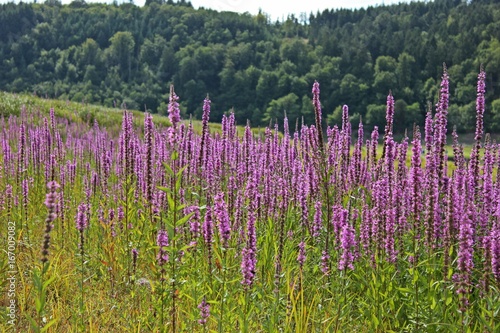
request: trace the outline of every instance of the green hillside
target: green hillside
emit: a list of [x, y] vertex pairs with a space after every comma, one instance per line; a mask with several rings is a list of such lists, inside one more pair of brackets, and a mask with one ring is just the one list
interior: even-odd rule
[[57, 99], [142, 110], [146, 109], [165, 114], [169, 85], [173, 83], [181, 100], [181, 112], [201, 118], [201, 102], [208, 92], [213, 103], [212, 119], [218, 123], [224, 113], [233, 108], [239, 120], [249, 119], [253, 126], [265, 125], [275, 119], [281, 121], [285, 109], [292, 124], [303, 116], [307, 124], [314, 122], [309, 90], [314, 80], [320, 81], [323, 105], [329, 124], [340, 123], [342, 104], [349, 104], [354, 126], [361, 115], [368, 128], [382, 122], [385, 114], [385, 97], [391, 89], [396, 99], [397, 132], [412, 128], [413, 122], [422, 123], [429, 102], [435, 105], [443, 64], [447, 65], [451, 80], [449, 122], [463, 132], [473, 131], [475, 108], [474, 104], [476, 76], [482, 63], [487, 73], [487, 87], [485, 123], [488, 131], [500, 132], [500, 4], [496, 1], [476, 1], [442, 0], [373, 7], [355, 10], [327, 10], [298, 17], [290, 16], [283, 22], [273, 22], [263, 13], [256, 16], [203, 9], [195, 10], [189, 2], [149, 1], [143, 8], [130, 3], [117, 5], [93, 4], [78, 0], [64, 6], [56, 0], [41, 3], [0, 4], [0, 90], [19, 93], [24, 92]]

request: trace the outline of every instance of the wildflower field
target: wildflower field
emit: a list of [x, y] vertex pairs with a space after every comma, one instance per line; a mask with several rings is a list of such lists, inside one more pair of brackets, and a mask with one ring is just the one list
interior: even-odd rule
[[169, 104], [170, 127], [154, 122], [151, 115], [140, 116], [123, 111], [121, 130], [111, 131], [97, 120], [88, 123], [57, 116], [57, 108], [46, 114], [35, 106], [23, 107], [18, 115], [3, 116], [0, 123], [0, 196], [1, 242], [0, 271], [2, 288], [1, 327], [3, 332], [500, 332], [500, 147], [483, 133], [485, 72], [478, 74], [476, 132], [470, 156], [465, 156], [457, 134], [453, 131], [453, 156], [447, 156], [448, 75], [444, 70], [438, 105], [427, 113], [424, 129], [415, 126], [410, 136], [396, 143], [393, 137], [394, 98], [388, 95], [386, 122], [365, 137], [361, 122], [356, 135], [352, 133], [347, 106], [343, 106], [343, 124], [323, 131], [319, 84], [313, 84], [312, 95], [316, 124], [279, 124], [255, 133], [249, 126], [238, 128], [233, 113], [223, 117], [220, 132], [209, 129], [210, 99], [204, 99], [201, 131], [193, 130], [193, 122], [181, 121], [177, 96], [171, 88]]

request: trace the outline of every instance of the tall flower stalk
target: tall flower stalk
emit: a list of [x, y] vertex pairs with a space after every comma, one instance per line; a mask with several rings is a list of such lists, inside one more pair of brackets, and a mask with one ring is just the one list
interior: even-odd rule
[[36, 322], [29, 317], [32, 329], [36, 332], [40, 332], [48, 330], [55, 322], [50, 322], [45, 325], [42, 319], [46, 302], [47, 290], [53, 279], [46, 280], [46, 275], [49, 269], [49, 253], [51, 237], [50, 233], [53, 228], [53, 223], [57, 217], [55, 212], [57, 201], [59, 184], [53, 180], [47, 183], [48, 192], [44, 203], [47, 209], [47, 216], [45, 222], [45, 226], [44, 239], [41, 252], [41, 260], [42, 266], [41, 270], [35, 269], [33, 277], [35, 289], [37, 293], [36, 310], [38, 317]]
[[85, 203], [81, 203], [78, 207], [77, 211], [76, 220], [76, 227], [79, 232], [79, 239], [80, 261], [80, 294], [80, 311], [81, 323], [81, 327], [83, 330], [85, 326], [84, 321], [84, 276], [85, 254], [84, 246], [85, 242], [85, 237], [84, 233], [88, 226], [89, 206]]

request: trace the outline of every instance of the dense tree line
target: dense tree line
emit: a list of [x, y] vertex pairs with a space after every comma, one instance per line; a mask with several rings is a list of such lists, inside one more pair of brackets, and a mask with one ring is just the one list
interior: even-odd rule
[[475, 84], [480, 65], [484, 66], [487, 73], [487, 104], [486, 123], [489, 131], [500, 131], [500, 4], [496, 1], [437, 0], [433, 2], [419, 2], [354, 10], [328, 10], [299, 17], [289, 16], [285, 21], [272, 22], [263, 12], [255, 16], [202, 9], [194, 10], [189, 2], [148, 0], [143, 8], [132, 3], [116, 4], [89, 4], [82, 0], [64, 6], [56, 0], [49, 0], [44, 3], [9, 3], [0, 6], [0, 90], [18, 92], [27, 91], [48, 97], [138, 109], [165, 113], [170, 83], [174, 84], [183, 112], [201, 117], [201, 102], [208, 92], [213, 103], [212, 120], [219, 121], [223, 113], [233, 108], [238, 120], [248, 119], [256, 126], [283, 119], [285, 109], [291, 122], [303, 117], [305, 122], [312, 123], [313, 114], [309, 91], [315, 79], [320, 81], [324, 110], [330, 123], [339, 123], [341, 116], [341, 105], [348, 104], [354, 119], [362, 116], [366, 125], [381, 124], [385, 113], [385, 97], [391, 89], [396, 99], [397, 130], [401, 131], [422, 120], [429, 103], [436, 102], [443, 62], [447, 65], [451, 81], [450, 122], [463, 132], [472, 130], [475, 111]]

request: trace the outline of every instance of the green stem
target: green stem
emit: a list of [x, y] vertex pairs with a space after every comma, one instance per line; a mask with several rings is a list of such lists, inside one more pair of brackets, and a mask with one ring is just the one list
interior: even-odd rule
[[246, 333], [248, 332], [248, 305], [249, 301], [248, 296], [248, 287], [245, 287], [245, 306], [244, 317], [244, 321], [243, 332]]
[[84, 280], [84, 237], [83, 230], [80, 231], [81, 257], [81, 279], [80, 290], [81, 294], [80, 307], [80, 313], [81, 325], [82, 331], [85, 331], [84, 326], [85, 328], [84, 321], [84, 312], [83, 314], [84, 308], [84, 286], [83, 288]]
[[225, 283], [226, 263], [226, 249], [222, 248], [223, 254], [223, 258], [222, 277], [222, 286], [221, 305], [221, 313], [218, 327], [219, 333], [222, 333], [224, 310], [225, 287]]
[[176, 241], [177, 203], [177, 192], [176, 185], [177, 181], [176, 168], [176, 162], [174, 159], [173, 164], [173, 172], [174, 174], [172, 190], [173, 188], [173, 199], [174, 203], [173, 218], [173, 229], [172, 246], [172, 250], [173, 258], [170, 259], [172, 263], [172, 291], [171, 289], [172, 295], [172, 332], [175, 333], [176, 331], [176, 274], [175, 276], [176, 270], [176, 260], [178, 253], [177, 254]]
[[414, 234], [414, 240], [413, 238], [414, 246], [414, 270], [413, 270], [415, 290], [415, 330], [419, 332], [419, 299], [418, 294], [419, 296], [418, 279], [418, 253], [417, 249], [418, 245], [418, 242], [416, 238], [416, 234]]
[[160, 315], [161, 331], [164, 331], [164, 298], [165, 300], [164, 293], [164, 270], [162, 267], [161, 272], [161, 291], [160, 289], [161, 297], [161, 311]]
[[342, 281], [341, 292], [341, 297], [338, 303], [337, 313], [336, 320], [335, 332], [339, 332], [340, 319], [341, 315], [341, 307], [346, 298], [346, 285], [347, 283], [346, 278], [343, 271], [340, 273]]

